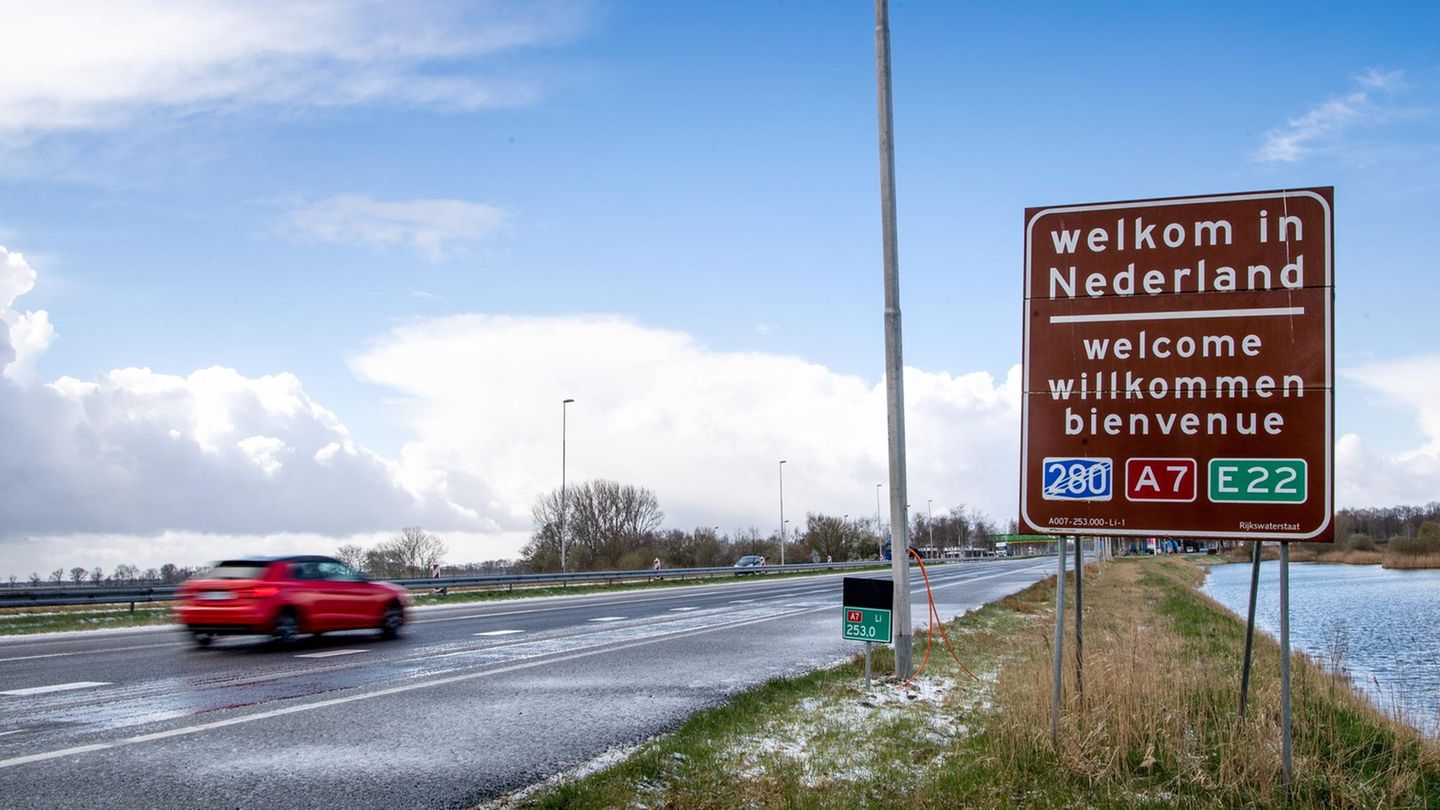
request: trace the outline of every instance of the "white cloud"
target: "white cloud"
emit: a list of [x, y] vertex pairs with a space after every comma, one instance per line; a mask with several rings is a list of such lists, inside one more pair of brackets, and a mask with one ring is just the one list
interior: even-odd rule
[[36, 274], [22, 254], [8, 251], [0, 245], [0, 323], [5, 329], [4, 339], [0, 339], [0, 371], [6, 379], [23, 381], [32, 377], [34, 360], [46, 350], [56, 336], [45, 311], [21, 312], [13, 309], [14, 301], [34, 288]]
[[[529, 508], [538, 494], [559, 485], [562, 399], [575, 398], [568, 411], [568, 467], [571, 480], [606, 477], [649, 487], [657, 493], [670, 526], [720, 525], [726, 531], [753, 525], [770, 532], [778, 520], [777, 460], [784, 458], [786, 515], [798, 526], [808, 511], [874, 516], [875, 483], [887, 481], [884, 386], [789, 356], [710, 351], [683, 333], [649, 328], [619, 317], [536, 318], [468, 315], [425, 320], [396, 329], [350, 363], [359, 377], [403, 393], [396, 418], [418, 433], [400, 454], [401, 477], [410, 487], [433, 487], [450, 500], [480, 505], [479, 492], [493, 492], [488, 514], [504, 514], [515, 527], [527, 527]], [[1018, 461], [1019, 369], [998, 384], [986, 373], [955, 377], [911, 368], [906, 373], [911, 503], [921, 509], [928, 498], [941, 510], [962, 503], [981, 508], [1003, 524], [1014, 513]]]
[[1290, 119], [1284, 126], [1270, 130], [1255, 156], [1258, 161], [1289, 163], [1297, 162], [1317, 152], [1333, 149], [1339, 136], [1348, 130], [1361, 125], [1373, 125], [1397, 116], [1397, 111], [1389, 106], [1384, 97], [1398, 92], [1405, 87], [1404, 70], [1386, 71], [1370, 69], [1354, 79], [1355, 89], [1344, 95], [1328, 99], [1298, 117]]
[[0, 61], [0, 131], [18, 134], [115, 128], [156, 111], [177, 115], [209, 114], [257, 106], [334, 107], [377, 103], [460, 110], [533, 101], [543, 88], [532, 80], [484, 73], [476, 62], [496, 54], [559, 41], [577, 34], [587, 22], [587, 5], [574, 3], [356, 2], [329, 0], [299, 3], [286, 0], [166, 2], [162, 0], [84, 0], [59, 4], [16, 1], [0, 3], [0, 19], [4, 20], [4, 59]]
[[341, 194], [292, 210], [287, 219], [289, 227], [296, 235], [326, 242], [381, 248], [404, 244], [432, 262], [442, 261], [465, 245], [485, 238], [504, 226], [507, 217], [501, 209], [483, 204], [451, 199], [422, 199], [388, 202], [377, 201], [362, 195]]
[[1347, 434], [1337, 442], [1337, 498], [1340, 506], [1387, 506], [1406, 503], [1423, 504], [1440, 499], [1440, 355], [1421, 355], [1342, 371], [1342, 376], [1361, 384], [1382, 395], [1392, 404], [1412, 414], [1426, 441], [1422, 446], [1391, 454], [1381, 454], [1368, 447], [1359, 435]]
[[65, 376], [49, 384], [35, 384], [27, 371], [53, 335], [45, 312], [16, 312], [15, 301], [35, 286], [36, 274], [21, 254], [0, 250], [0, 342], [0, 361], [5, 365], [0, 391], [0, 541], [8, 546], [26, 537], [61, 537], [100, 533], [151, 536], [166, 531], [247, 533], [304, 532], [337, 535], [419, 523], [439, 529], [479, 530], [496, 528], [469, 509], [450, 503], [428, 491], [403, 487], [395, 464], [354, 442], [338, 417], [309, 398], [298, 379], [286, 373], [248, 379], [230, 368], [211, 367], [184, 376], [161, 374], [145, 368], [114, 369], [86, 382]]

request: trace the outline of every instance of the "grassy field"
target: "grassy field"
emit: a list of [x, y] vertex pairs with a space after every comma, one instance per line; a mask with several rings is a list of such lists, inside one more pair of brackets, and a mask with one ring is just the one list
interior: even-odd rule
[[[1194, 807], [1315, 808], [1440, 807], [1440, 744], [1388, 719], [1315, 663], [1296, 655], [1293, 673], [1296, 782], [1288, 789], [1282, 784], [1279, 745], [1279, 647], [1259, 636], [1248, 722], [1235, 720], [1244, 625], [1194, 589], [1204, 571], [1185, 559], [1151, 558], [1090, 565], [1086, 579], [1085, 690], [1083, 701], [1074, 686], [1073, 636], [1067, 640], [1066, 685], [1058, 746], [1049, 735], [1054, 578], [948, 625], [955, 649], [979, 679], [967, 677], [937, 642], [923, 678], [909, 688], [891, 682], [863, 691], [860, 660], [798, 678], [776, 680], [690, 719], [675, 732], [642, 745], [628, 757], [598, 772], [553, 781], [527, 794], [491, 803], [498, 807], [579, 808], [825, 808]], [[892, 665], [887, 654], [876, 659], [882, 669]], [[917, 633], [917, 661], [924, 653]]]
[[[138, 627], [171, 623], [169, 603], [138, 603], [132, 613], [127, 605], [6, 608], [0, 610], [0, 636], [32, 634], [46, 632]], [[451, 589], [446, 595], [423, 591], [413, 592], [416, 606], [470, 603], [565, 595], [573, 596], [636, 590], [731, 583], [736, 581], [735, 577], [726, 576], [706, 579], [667, 579], [619, 584], [532, 587], [475, 589]], [[811, 572], [781, 573], [766, 573], [764, 579], [817, 576]], [[877, 567], [886, 567], [889, 563], [877, 563]], [[758, 579], [747, 575], [743, 581]], [[846, 569], [851, 571], [868, 569]]]

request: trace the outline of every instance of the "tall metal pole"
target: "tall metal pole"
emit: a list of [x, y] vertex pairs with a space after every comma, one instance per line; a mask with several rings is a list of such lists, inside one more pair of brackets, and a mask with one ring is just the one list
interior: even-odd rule
[[1056, 614], [1051, 717], [1051, 728], [1052, 746], [1058, 746], [1058, 724], [1062, 687], [1065, 570], [1066, 566], [1066, 539], [1062, 536], [1057, 538], [1057, 555]]
[[1280, 582], [1281, 690], [1282, 717], [1281, 734], [1284, 783], [1288, 787], [1293, 781], [1291, 716], [1291, 683], [1289, 619], [1289, 541], [1281, 541]]
[[574, 401], [571, 397], [562, 401], [562, 481], [560, 505], [559, 536], [560, 542], [561, 572], [567, 571], [565, 526], [566, 512], [566, 454], [567, 432], [567, 406]]
[[1242, 679], [1240, 688], [1239, 719], [1243, 721], [1246, 715], [1249, 682], [1250, 678], [1257, 599], [1263, 543], [1257, 540], [1253, 544], [1253, 550], [1246, 633], [1242, 669]]
[[894, 641], [897, 677], [908, 678], [912, 672], [911, 650], [913, 630], [911, 626], [907, 521], [905, 507], [908, 501], [905, 460], [902, 336], [898, 273], [898, 255], [894, 171], [893, 116], [891, 97], [891, 69], [888, 0], [876, 0], [876, 36], [878, 103], [885, 302], [886, 379], [888, 414], [890, 493]]
[[787, 460], [780, 460], [778, 465], [779, 473], [779, 497], [780, 519], [780, 562], [782, 566], [785, 564], [785, 546], [786, 538], [783, 497], [783, 466]]

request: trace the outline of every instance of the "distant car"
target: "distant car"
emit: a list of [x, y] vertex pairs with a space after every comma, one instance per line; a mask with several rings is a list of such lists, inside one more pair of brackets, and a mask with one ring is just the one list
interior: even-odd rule
[[322, 556], [242, 557], [224, 561], [203, 574], [182, 584], [176, 594], [175, 620], [186, 627], [199, 647], [209, 646], [218, 635], [268, 635], [279, 644], [292, 644], [300, 634], [359, 629], [377, 629], [384, 638], [395, 638], [406, 621], [411, 598], [405, 588], [372, 579], [334, 559]]
[[733, 566], [737, 569], [758, 568], [764, 566], [764, 558], [759, 555], [747, 555], [741, 557]]

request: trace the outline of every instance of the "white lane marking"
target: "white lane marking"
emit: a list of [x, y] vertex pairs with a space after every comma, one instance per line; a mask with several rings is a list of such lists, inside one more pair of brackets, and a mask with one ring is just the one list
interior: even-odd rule
[[314, 653], [301, 654], [294, 656], [297, 658], [324, 658], [369, 652], [369, 650], [361, 649], [339, 649]]
[[685, 612], [692, 611], [698, 609], [697, 607], [693, 606], [683, 606], [679, 607], [671, 608], [670, 611], [675, 612]]
[[[97, 655], [117, 652], [137, 650], [150, 650], [164, 646], [181, 646], [186, 642], [171, 642], [172, 643], [138, 645], [96, 650], [82, 650], [78, 651], [0, 658], [0, 663], [80, 655]], [[100, 632], [98, 631], [81, 631], [85, 632]]]
[[19, 696], [25, 696], [65, 691], [111, 685], [111, 682], [71, 682], [46, 686], [0, 691], [0, 695]]
[[756, 601], [755, 599], [739, 599], [735, 600], [730, 600], [729, 604], [747, 604]]
[[130, 737], [110, 742], [90, 744], [0, 760], [0, 769], [176, 737], [364, 700], [503, 674], [539, 666], [547, 666], [597, 655], [623, 651], [675, 639], [734, 629], [754, 624], [788, 618], [832, 608], [826, 607], [775, 614], [754, 619], [659, 635], [648, 638], [555, 657], [548, 656], [490, 670], [445, 677], [423, 682], [391, 687], [370, 692], [280, 708], [254, 714]]
[[593, 622], [613, 622], [623, 620], [628, 617], [620, 616], [606, 616], [602, 617], [598, 617], [587, 620]]
[[24, 729], [16, 729], [0, 732], [0, 736], [3, 736], [20, 733]]
[[501, 636], [521, 633], [525, 631], [517, 629], [505, 629], [503, 630], [497, 630], [473, 633], [474, 636], [486, 637]]

